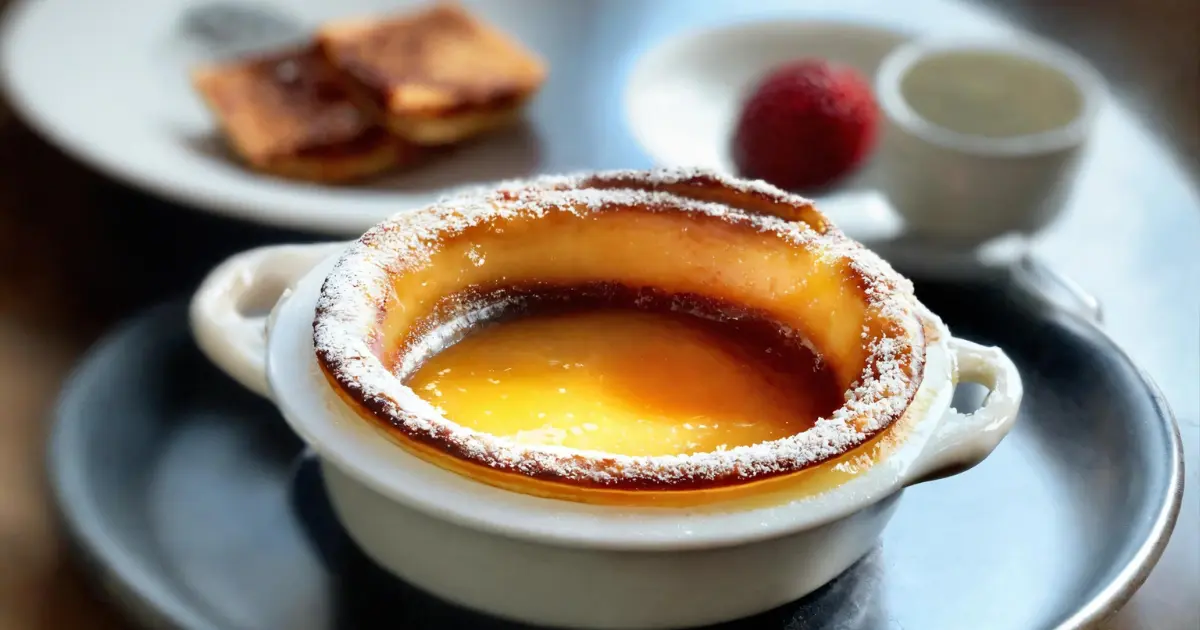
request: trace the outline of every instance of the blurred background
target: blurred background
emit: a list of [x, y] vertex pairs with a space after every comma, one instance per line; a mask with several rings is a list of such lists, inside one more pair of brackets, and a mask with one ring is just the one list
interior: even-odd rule
[[[236, 222], [201, 212], [164, 210], [164, 202], [108, 179], [48, 145], [12, 114], [0, 99], [0, 630], [111, 629], [130, 627], [109, 601], [88, 583], [63, 538], [47, 494], [43, 470], [45, 431], [60, 384], [86, 349], [116, 323], [164, 299], [186, 295], [209, 268], [229, 254], [261, 243], [318, 240], [323, 236]], [[1200, 182], [1200, 0], [979, 0], [975, 4], [1083, 54], [1105, 75], [1115, 97], [1131, 108], [1195, 191]], [[1195, 628], [1200, 624], [1195, 567], [1200, 565], [1200, 506], [1196, 499], [1196, 461], [1190, 461], [1188, 494], [1179, 526], [1166, 556], [1145, 587], [1107, 627], [1150, 629]], [[1165, 385], [1187, 439], [1196, 440], [1198, 384], [1182, 382], [1162, 356], [1173, 353], [1194, 379], [1200, 347], [1172, 347], [1171, 339], [1153, 339], [1159, 314], [1144, 311], [1096, 288], [1120, 330], [1113, 335]], [[1188, 251], [1161, 255], [1162, 264], [1194, 264], [1198, 241]], [[1165, 290], [1200, 294], [1200, 279], [1192, 277], [1192, 283]], [[1162, 213], [1200, 213], [1195, 205], [1154, 209]], [[1200, 312], [1172, 318], [1200, 329]], [[1133, 223], [1144, 209], [1135, 203], [1126, 208]]]

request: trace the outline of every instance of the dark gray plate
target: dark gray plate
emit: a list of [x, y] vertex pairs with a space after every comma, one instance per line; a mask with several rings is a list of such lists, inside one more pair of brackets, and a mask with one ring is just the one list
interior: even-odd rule
[[[878, 548], [837, 580], [804, 600], [727, 628], [824, 628], [1015, 629], [1082, 627], [1107, 615], [1131, 595], [1159, 556], [1175, 520], [1182, 490], [1180, 445], [1174, 421], [1159, 392], [1095, 324], [1055, 304], [1027, 268], [1019, 283], [1009, 271], [993, 271], [970, 281], [918, 281], [918, 293], [960, 336], [1005, 347], [1025, 376], [1026, 397], [1018, 426], [986, 462], [963, 475], [912, 488]], [[181, 302], [148, 311], [97, 346], [68, 383], [58, 408], [48, 464], [59, 504], [70, 530], [109, 588], [149, 625], [190, 628], [330, 629], [371, 627], [373, 617], [394, 629], [513, 628], [436, 600], [381, 573], [348, 543], [325, 503], [317, 465], [308, 460], [271, 405], [246, 392], [211, 366], [192, 345]], [[957, 399], [964, 405], [978, 392], [962, 391]]]

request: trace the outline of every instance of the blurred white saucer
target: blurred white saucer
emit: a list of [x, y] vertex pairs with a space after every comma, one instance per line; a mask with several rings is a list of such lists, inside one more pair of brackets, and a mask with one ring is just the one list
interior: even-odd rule
[[[769, 70], [789, 60], [815, 56], [855, 68], [870, 82], [888, 54], [914, 36], [904, 30], [858, 22], [795, 19], [751, 22], [700, 30], [678, 36], [655, 47], [640, 59], [630, 75], [625, 94], [625, 116], [635, 138], [659, 165], [669, 166], [692, 165], [737, 174], [731, 155], [730, 142], [734, 122], [747, 90]], [[874, 162], [869, 162], [835, 187], [840, 191], [877, 188]], [[841, 221], [835, 208], [822, 205], [835, 221]]]
[[[0, 30], [0, 77], [15, 112], [51, 143], [106, 175], [169, 200], [240, 219], [340, 235], [357, 234], [392, 213], [431, 202], [452, 188], [535, 174], [547, 168], [545, 139], [551, 132], [538, 109], [553, 109], [535, 99], [526, 124], [472, 144], [415, 171], [361, 184], [328, 186], [288, 180], [253, 172], [237, 162], [227, 150], [211, 116], [191, 88], [187, 71], [199, 62], [303, 40], [324, 20], [399, 11], [416, 0], [100, 0], [13, 0]], [[568, 50], [562, 23], [569, 27], [585, 18], [580, 9], [547, 0], [464, 0], [474, 11], [540, 52]]]

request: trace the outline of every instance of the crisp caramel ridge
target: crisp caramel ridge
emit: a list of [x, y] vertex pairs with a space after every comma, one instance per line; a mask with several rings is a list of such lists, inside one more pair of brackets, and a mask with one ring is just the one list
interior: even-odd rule
[[[344, 252], [322, 285], [314, 322], [314, 344], [319, 365], [338, 395], [365, 417], [397, 431], [412, 442], [417, 452], [447, 454], [460, 461], [516, 476], [586, 488], [649, 490], [687, 490], [725, 486], [797, 472], [844, 454], [879, 434], [902, 416], [915, 395], [924, 371], [925, 338], [911, 284], [881, 259], [840, 232], [809, 201], [760, 182], [746, 182], [691, 168], [645, 172], [621, 171], [544, 178], [461, 194], [424, 210], [398, 214], [368, 231]], [[529, 445], [469, 429], [450, 420], [405, 385], [387, 365], [403, 365], [405, 357], [382, 359], [380, 328], [395, 277], [423, 268], [442, 245], [469, 229], [512, 219], [534, 219], [566, 213], [585, 218], [613, 212], [675, 213], [693, 220], [716, 220], [753, 234], [770, 235], [793, 247], [805, 248], [841, 272], [842, 291], [852, 292], [881, 324], [876, 332], [862, 331], [865, 366], [846, 392], [844, 405], [806, 431], [781, 439], [720, 451], [668, 456], [628, 456], [543, 445]]]

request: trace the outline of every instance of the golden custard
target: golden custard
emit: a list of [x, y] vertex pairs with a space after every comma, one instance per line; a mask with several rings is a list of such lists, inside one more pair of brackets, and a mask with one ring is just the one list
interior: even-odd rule
[[761, 443], [799, 433], [841, 404], [841, 394], [833, 377], [798, 340], [781, 337], [766, 322], [736, 323], [669, 311], [610, 307], [562, 313], [540, 313], [479, 327], [456, 344], [431, 357], [412, 377], [408, 385], [453, 421], [472, 429], [521, 442], [627, 455], [666, 455], [705, 452]]

